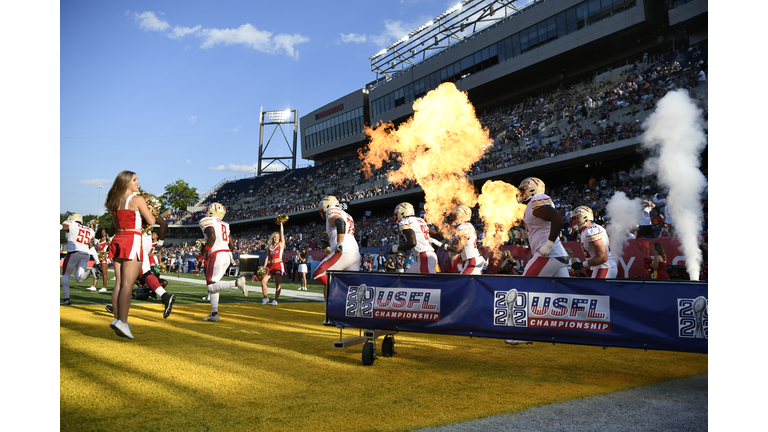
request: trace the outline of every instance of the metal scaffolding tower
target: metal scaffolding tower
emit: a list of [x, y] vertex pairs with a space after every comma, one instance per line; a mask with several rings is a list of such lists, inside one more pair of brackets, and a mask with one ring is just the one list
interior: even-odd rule
[[[299, 115], [297, 110], [264, 111], [260, 105], [260, 123], [259, 148], [257, 170], [257, 175], [260, 176], [274, 163], [279, 162], [287, 168], [296, 169], [296, 157]], [[278, 128], [280, 130], [291, 156], [269, 157], [264, 156]], [[287, 125], [293, 123], [293, 131], [292, 142], [289, 142], [281, 125]], [[275, 126], [265, 145], [264, 141], [264, 125]], [[289, 167], [283, 160], [291, 160], [291, 166]], [[262, 166], [262, 161], [268, 161], [267, 166]]]

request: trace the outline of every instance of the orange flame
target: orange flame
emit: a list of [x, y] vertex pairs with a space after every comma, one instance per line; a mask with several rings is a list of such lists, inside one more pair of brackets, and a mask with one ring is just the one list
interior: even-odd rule
[[483, 185], [481, 194], [478, 198], [479, 214], [485, 225], [483, 243], [485, 249], [492, 259], [499, 259], [501, 252], [500, 248], [508, 238], [508, 232], [520, 220], [524, 218], [526, 205], [518, 203], [516, 197], [519, 190], [514, 186], [502, 181], [488, 181]]
[[468, 170], [491, 148], [493, 141], [477, 119], [473, 107], [465, 93], [458, 90], [453, 83], [444, 83], [413, 104], [414, 115], [396, 129], [391, 122], [374, 129], [366, 126], [365, 131], [370, 139], [368, 146], [358, 152], [363, 166], [361, 171], [370, 176], [371, 168], [381, 168], [385, 162], [399, 162], [399, 169], [388, 172], [388, 180], [397, 185], [410, 178], [418, 183], [425, 192], [425, 220], [434, 225], [446, 236], [450, 236], [450, 228], [444, 221], [444, 216], [452, 211], [458, 203], [473, 207], [478, 203], [474, 184], [469, 180]]

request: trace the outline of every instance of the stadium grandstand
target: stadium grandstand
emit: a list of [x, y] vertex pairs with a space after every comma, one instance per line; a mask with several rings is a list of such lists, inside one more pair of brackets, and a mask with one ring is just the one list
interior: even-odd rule
[[[396, 204], [407, 200], [415, 205], [425, 200], [420, 185], [408, 182], [395, 186], [386, 180], [387, 171], [397, 168], [392, 163], [374, 171], [368, 179], [362, 173], [357, 151], [368, 144], [364, 128], [390, 122], [399, 126], [413, 115], [413, 102], [445, 82], [453, 82], [460, 91], [465, 92], [493, 142], [491, 150], [473, 166], [470, 175], [478, 191], [488, 180], [501, 180], [516, 186], [528, 175], [544, 179], [549, 194], [564, 206], [592, 204], [599, 212], [610, 192], [621, 190], [631, 197], [652, 197], [661, 192], [654, 179], [642, 176], [643, 154], [640, 144], [643, 120], [652, 113], [658, 100], [671, 90], [684, 88], [706, 116], [708, 99], [707, 66], [707, 35], [708, 9], [706, 0], [539, 0], [518, 8], [515, 1], [466, 0], [370, 58], [375, 80], [346, 95], [342, 95], [300, 118], [301, 158], [315, 162], [313, 166], [224, 181], [194, 206], [171, 216], [167, 244], [192, 243], [201, 236], [197, 224], [207, 204], [217, 201], [225, 205], [232, 232], [248, 244], [241, 253], [259, 246], [255, 240], [276, 230], [273, 222], [277, 213], [290, 216], [286, 234], [290, 251], [301, 243], [319, 248], [324, 228], [316, 207], [322, 196], [334, 195], [348, 203], [364, 247], [381, 247], [383, 238], [397, 239], [397, 232], [389, 219]], [[701, 171], [707, 176], [707, 149], [702, 152]]]

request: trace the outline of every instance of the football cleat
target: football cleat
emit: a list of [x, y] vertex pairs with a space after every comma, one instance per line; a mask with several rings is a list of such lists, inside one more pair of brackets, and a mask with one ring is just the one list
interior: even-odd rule
[[163, 302], [165, 306], [163, 316], [164, 319], [168, 317], [170, 315], [173, 305], [175, 301], [175, 295], [170, 295], [167, 300], [167, 301], [163, 300]]
[[106, 308], [106, 311], [110, 313], [114, 313], [113, 306], [111, 305], [106, 305], [105, 310]]
[[219, 322], [220, 321], [219, 316], [220, 315], [211, 313], [210, 315], [203, 319], [203, 321], [215, 322]]
[[273, 300], [271, 303], [272, 306], [277, 306], [277, 304], [278, 304], [276, 300]]
[[71, 305], [71, 302], [69, 298], [67, 298], [60, 302], [60, 306], [67, 306]]
[[94, 292], [98, 290], [94, 287], [92, 286], [85, 289], [88, 291], [90, 291]]
[[245, 281], [246, 278], [243, 275], [236, 280], [236, 285], [237, 287], [243, 294], [246, 298], [248, 295], [248, 288]]
[[262, 305], [267, 305], [265, 304], [269, 303], [269, 299], [266, 297], [262, 299]]
[[107, 290], [107, 289], [103, 287], [98, 290], [100, 292], [106, 292]]

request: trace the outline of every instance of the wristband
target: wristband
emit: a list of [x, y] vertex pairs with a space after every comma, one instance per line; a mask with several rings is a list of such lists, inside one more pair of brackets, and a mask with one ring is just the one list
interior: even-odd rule
[[206, 251], [210, 251], [211, 249], [211, 247], [207, 245], [205, 245], [204, 250]]

